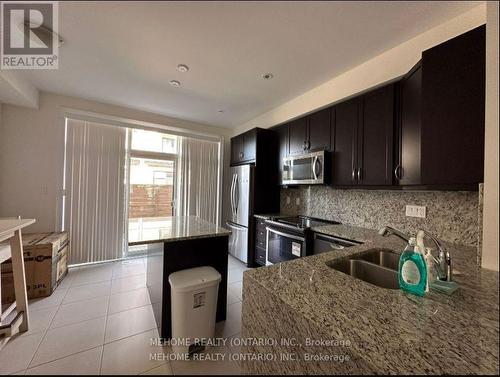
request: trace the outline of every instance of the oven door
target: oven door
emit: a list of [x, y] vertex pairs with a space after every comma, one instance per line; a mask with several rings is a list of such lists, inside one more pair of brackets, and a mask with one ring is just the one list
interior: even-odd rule
[[306, 255], [306, 240], [305, 236], [298, 235], [279, 230], [267, 226], [266, 245], [267, 263], [268, 265], [292, 260]]

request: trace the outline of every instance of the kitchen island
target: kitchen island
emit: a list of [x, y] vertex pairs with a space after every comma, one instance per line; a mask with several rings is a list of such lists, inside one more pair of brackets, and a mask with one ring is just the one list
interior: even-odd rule
[[215, 224], [206, 221], [194, 216], [175, 216], [161, 219], [161, 226], [149, 235], [144, 235], [138, 239], [129, 241], [129, 245], [139, 245], [159, 243], [163, 243], [163, 249], [148, 251], [147, 260], [147, 286], [156, 321], [160, 330], [160, 336], [168, 340], [172, 335], [171, 323], [171, 294], [168, 279], [169, 275], [174, 272], [195, 267], [210, 266], [216, 269], [221, 275], [222, 279], [219, 285], [217, 307], [216, 322], [226, 320], [227, 282], [228, 244], [229, 231]]
[[361, 255], [372, 249], [386, 249], [401, 252], [406, 244], [395, 237], [381, 237], [373, 230], [342, 225], [330, 225], [312, 229], [317, 232], [364, 242], [359, 246], [298, 259], [293, 261], [245, 272], [243, 282], [242, 338], [259, 338], [269, 341], [244, 346], [242, 352], [271, 356], [281, 362], [250, 359], [242, 362], [242, 373], [248, 374], [441, 374], [498, 373], [499, 321], [498, 273], [479, 268], [476, 264], [476, 249], [471, 247], [444, 244], [452, 253], [455, 271], [454, 280], [461, 286], [453, 295], [449, 296], [432, 291], [422, 298], [407, 294], [400, 290], [380, 288], [331, 268], [335, 261]]

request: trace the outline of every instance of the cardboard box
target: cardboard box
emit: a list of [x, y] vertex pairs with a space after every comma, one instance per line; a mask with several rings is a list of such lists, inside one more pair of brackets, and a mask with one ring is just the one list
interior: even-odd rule
[[[35, 233], [23, 235], [23, 247], [24, 255], [27, 292], [29, 299], [48, 296], [51, 294], [67, 273], [67, 264], [69, 256], [69, 240], [67, 232], [56, 232], [52, 233]], [[11, 260], [4, 262], [1, 266], [1, 276], [2, 304], [13, 302], [14, 298], [14, 293]]]

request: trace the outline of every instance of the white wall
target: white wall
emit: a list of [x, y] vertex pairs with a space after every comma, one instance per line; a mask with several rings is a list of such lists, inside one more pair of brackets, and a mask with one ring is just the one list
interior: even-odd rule
[[234, 131], [234, 135], [255, 127], [267, 128], [322, 108], [346, 98], [399, 77], [408, 72], [410, 68], [420, 60], [422, 51], [434, 46], [483, 24], [486, 22], [486, 5], [482, 4], [463, 14], [379, 55], [364, 63], [285, 103], [241, 125]]
[[37, 223], [30, 227], [28, 231], [52, 231], [57, 229], [62, 181], [64, 134], [63, 113], [65, 108], [74, 109], [175, 127], [217, 135], [225, 138], [225, 168], [229, 165], [228, 129], [208, 126], [154, 114], [96, 102], [42, 92], [39, 101], [39, 108], [35, 109], [4, 104], [2, 108], [0, 128], [0, 217], [21, 215], [23, 217], [37, 219]]
[[498, 35], [499, 31], [499, 4], [495, 1], [489, 1], [487, 5], [486, 49], [486, 108], [485, 131], [485, 171], [484, 194], [483, 229], [482, 267], [499, 271], [499, 237], [498, 233], [499, 221], [498, 184], [499, 161], [498, 160], [499, 149], [498, 145], [499, 137], [499, 89], [498, 85], [499, 77], [499, 39]]
[[19, 75], [18, 71], [12, 70], [0, 70], [0, 102], [8, 104], [13, 104], [35, 108], [38, 107], [39, 91], [31, 82]]

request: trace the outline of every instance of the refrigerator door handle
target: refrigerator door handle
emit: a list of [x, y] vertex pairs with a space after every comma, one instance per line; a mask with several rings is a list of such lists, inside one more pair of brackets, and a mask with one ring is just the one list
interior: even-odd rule
[[239, 200], [239, 191], [238, 178], [238, 174], [235, 174], [235, 189], [234, 191], [235, 193], [234, 198], [235, 196], [234, 202], [235, 200], [235, 212], [236, 216], [238, 212]]
[[231, 211], [234, 218], [235, 215], [235, 209], [234, 198], [235, 180], [235, 174], [233, 174], [232, 179], [230, 191], [230, 195]]

